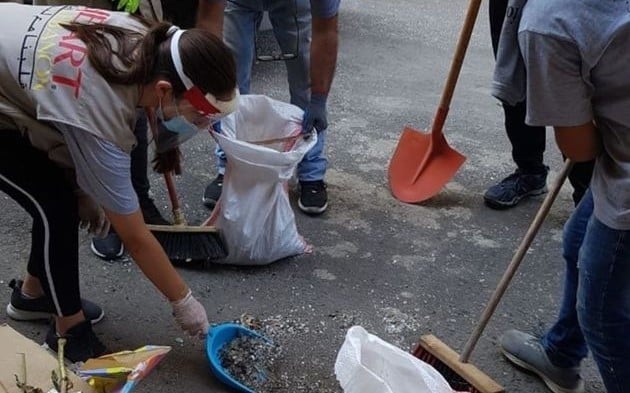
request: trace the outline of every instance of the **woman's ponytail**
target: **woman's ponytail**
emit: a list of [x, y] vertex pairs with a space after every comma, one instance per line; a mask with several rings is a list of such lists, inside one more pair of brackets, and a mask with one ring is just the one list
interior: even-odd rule
[[167, 33], [172, 24], [163, 22], [151, 25], [146, 21], [136, 17], [150, 30], [144, 34], [130, 29], [103, 24], [84, 24], [76, 23], [64, 24], [63, 27], [72, 32], [85, 43], [89, 59], [93, 67], [110, 83], [130, 85], [135, 84], [145, 84], [151, 81], [155, 76], [160, 57], [160, 50], [168, 50], [168, 45], [161, 45], [169, 38]]

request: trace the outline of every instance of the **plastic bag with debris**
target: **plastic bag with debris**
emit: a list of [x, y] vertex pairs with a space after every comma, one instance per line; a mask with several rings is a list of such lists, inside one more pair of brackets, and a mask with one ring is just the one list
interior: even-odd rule
[[288, 181], [292, 176], [298, 164], [316, 142], [316, 133], [306, 140], [301, 136], [303, 111], [298, 107], [260, 95], [243, 95], [240, 100], [238, 111], [222, 120], [222, 134], [213, 132], [213, 137], [226, 153], [227, 161], [222, 193], [210, 220], [222, 233], [229, 255], [218, 263], [241, 265], [265, 265], [280, 259], [308, 251], [310, 247], [299, 234], [295, 222], [295, 217], [288, 198]]
[[348, 331], [344, 342], [338, 354], [335, 365], [335, 373], [345, 393], [454, 393], [448, 383], [434, 368], [410, 354], [384, 341], [378, 337], [368, 333], [365, 329], [359, 326], [354, 326]]

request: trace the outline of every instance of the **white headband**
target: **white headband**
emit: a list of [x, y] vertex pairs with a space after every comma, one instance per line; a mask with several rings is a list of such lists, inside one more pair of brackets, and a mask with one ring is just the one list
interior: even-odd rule
[[[191, 80], [184, 72], [179, 49], [179, 41], [182, 35], [187, 30], [182, 30], [175, 26], [171, 26], [168, 31], [167, 36], [173, 30], [170, 46], [170, 51], [175, 69], [186, 90], [189, 90], [195, 87], [195, 86]], [[222, 113], [231, 113], [237, 109], [239, 97], [239, 89], [235, 87], [235, 93], [234, 98], [229, 101], [220, 101], [213, 95], [207, 92], [204, 96], [208, 102]]]
[[173, 34], [171, 38], [170, 50], [172, 59], [177, 73], [184, 85], [187, 91], [188, 90], [195, 86], [190, 79], [186, 76], [184, 72], [179, 50], [179, 42], [181, 35], [186, 31], [180, 29], [176, 26], [172, 26], [169, 28], [169, 32], [174, 28], [176, 29]]
[[177, 31], [181, 29], [178, 26], [174, 25], [171, 26], [170, 26], [166, 33], [167, 38], [168, 37], [170, 37]]

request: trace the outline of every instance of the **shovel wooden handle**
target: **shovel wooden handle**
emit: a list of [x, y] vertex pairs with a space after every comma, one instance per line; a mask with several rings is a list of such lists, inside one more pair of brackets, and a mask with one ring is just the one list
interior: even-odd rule
[[475, 346], [488, 323], [516, 272], [524, 258], [525, 255], [549, 212], [551, 207], [554, 202], [574, 163], [567, 159], [560, 173], [556, 179], [552, 187], [542, 203], [512, 259], [489, 301], [479, 321], [464, 347], [460, 357], [460, 361], [466, 363], [469, 359], [472, 352]]
[[444, 87], [439, 105], [438, 112], [435, 117], [432, 127], [432, 133], [437, 133], [441, 134], [446, 117], [463, 63], [465, 56], [480, 8], [481, 0], [470, 0], [464, 23], [461, 29], [454, 56], [452, 60], [450, 70]]

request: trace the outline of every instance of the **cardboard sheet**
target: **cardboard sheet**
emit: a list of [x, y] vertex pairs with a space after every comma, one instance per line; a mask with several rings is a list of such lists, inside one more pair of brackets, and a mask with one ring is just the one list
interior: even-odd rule
[[[7, 325], [0, 325], [0, 380], [9, 393], [21, 393], [20, 389], [16, 386], [15, 375], [17, 375], [23, 383], [23, 378], [22, 357], [20, 353], [26, 354], [27, 383], [32, 386], [41, 389], [45, 392], [49, 392], [53, 387], [51, 379], [51, 371], [58, 368], [58, 364], [56, 358], [48, 351], [33, 341], [25, 337]], [[73, 385], [71, 392], [92, 393], [96, 393], [96, 391], [74, 374], [68, 370], [67, 374]], [[0, 386], [0, 392], [4, 393], [2, 388]]]

